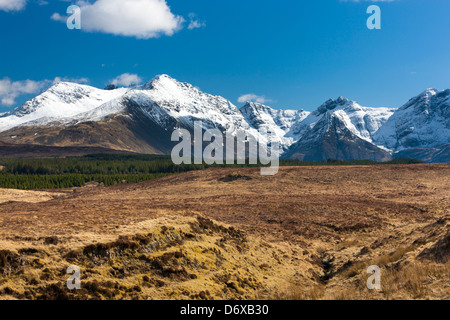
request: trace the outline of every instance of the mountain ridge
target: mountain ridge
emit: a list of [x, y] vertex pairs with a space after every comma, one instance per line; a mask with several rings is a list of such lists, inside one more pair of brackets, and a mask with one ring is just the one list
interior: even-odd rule
[[342, 160], [359, 160], [366, 159], [382, 161], [401, 155], [419, 155], [422, 160], [436, 159], [449, 161], [447, 147], [450, 143], [450, 89], [444, 90], [428, 89], [411, 99], [400, 108], [374, 108], [362, 106], [356, 102], [343, 97], [328, 100], [312, 112], [301, 110], [277, 110], [263, 104], [250, 102], [239, 108], [223, 97], [209, 94], [188, 83], [180, 82], [165, 74], [156, 76], [145, 84], [126, 88], [107, 87], [103, 90], [89, 86], [66, 82], [59, 82], [14, 110], [0, 115], [0, 142], [54, 146], [98, 147], [133, 152], [168, 154], [173, 146], [170, 137], [173, 130], [181, 127], [192, 131], [194, 121], [202, 121], [204, 129], [215, 128], [235, 134], [241, 130], [252, 136], [260, 137], [258, 130], [263, 128], [273, 133], [281, 143], [283, 157], [304, 160], [326, 160], [330, 158]]

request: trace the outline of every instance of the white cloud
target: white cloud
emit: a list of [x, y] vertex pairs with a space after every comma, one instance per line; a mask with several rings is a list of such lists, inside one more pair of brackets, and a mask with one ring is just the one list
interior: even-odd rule
[[19, 11], [25, 8], [26, 4], [26, 0], [0, 0], [0, 10], [7, 11]]
[[30, 80], [12, 81], [6, 77], [0, 80], [0, 104], [6, 106], [12, 106], [16, 103], [16, 99], [22, 95], [33, 94], [39, 93], [39, 92], [53, 84], [64, 81], [66, 82], [85, 83], [90, 81], [86, 78], [77, 78], [57, 77], [52, 80], [44, 80], [38, 81]]
[[125, 73], [121, 75], [112, 80], [111, 83], [115, 85], [116, 86], [123, 86], [127, 87], [138, 84], [142, 82], [142, 79], [136, 74]]
[[[61, 82], [69, 82], [81, 84], [85, 84], [89, 83], [89, 79], [87, 78], [82, 77], [80, 78], [60, 77], [54, 77], [56, 78], [52, 81], [48, 81], [48, 82], [52, 82], [54, 84]], [[46, 79], [45, 81], [47, 81]]]
[[192, 13], [190, 13], [189, 16], [190, 21], [188, 27], [189, 30], [191, 30], [199, 28], [206, 27], [206, 23], [202, 21], [198, 20], [196, 14]]
[[67, 20], [67, 17], [62, 16], [58, 13], [53, 13], [51, 17], [50, 18], [55, 21], [64, 22], [68, 21]]
[[[170, 8], [165, 0], [98, 0], [92, 3], [82, 0], [76, 3], [81, 9], [81, 29], [88, 32], [100, 32], [110, 34], [135, 37], [141, 39], [155, 38], [164, 35], [171, 36], [176, 32], [181, 29], [184, 21], [183, 17], [173, 14]], [[65, 22], [66, 18], [55, 12], [51, 17], [53, 20]]]
[[0, 100], [1, 104], [7, 106], [11, 106], [15, 104], [16, 98], [22, 95], [27, 94], [31, 94], [39, 92], [42, 88], [46, 86], [48, 82], [44, 81], [35, 81], [31, 80], [17, 81], [12, 81], [8, 78], [0, 79]]
[[251, 102], [255, 102], [263, 104], [272, 101], [269, 99], [265, 98], [265, 96], [260, 96], [253, 94], [246, 94], [239, 97], [238, 100], [239, 103]]

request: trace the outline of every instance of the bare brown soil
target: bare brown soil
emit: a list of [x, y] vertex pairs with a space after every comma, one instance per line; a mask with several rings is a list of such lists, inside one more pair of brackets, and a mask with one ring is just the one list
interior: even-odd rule
[[[57, 297], [65, 299], [133, 299], [253, 299], [450, 299], [449, 240], [450, 164], [334, 167], [283, 167], [275, 177], [261, 177], [258, 169], [213, 169], [172, 176], [139, 184], [82, 188], [76, 193], [65, 193], [52, 200], [38, 203], [12, 202], [0, 204], [0, 293], [4, 298], [23, 299], [45, 299]], [[65, 289], [65, 267], [77, 264], [82, 270], [83, 289], [77, 292]], [[382, 291], [371, 291], [366, 288], [367, 267], [378, 264], [382, 269]]]

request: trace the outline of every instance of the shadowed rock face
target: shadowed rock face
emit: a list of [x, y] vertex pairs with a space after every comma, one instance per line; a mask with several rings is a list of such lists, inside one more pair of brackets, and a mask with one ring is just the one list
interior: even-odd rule
[[87, 86], [70, 83], [58, 83], [17, 109], [0, 115], [0, 141], [15, 144], [26, 144], [67, 147], [92, 147], [153, 154], [170, 154], [172, 148], [171, 135], [174, 128], [184, 128], [192, 132], [195, 121], [202, 121], [204, 130], [213, 128], [234, 133], [243, 131], [254, 137], [260, 137], [258, 129], [266, 129], [274, 134], [280, 142], [284, 158], [292, 158], [306, 160], [325, 160], [329, 159], [358, 160], [363, 159], [381, 161], [397, 157], [414, 157], [427, 162], [448, 162], [450, 158], [446, 145], [450, 145], [450, 90], [440, 91], [429, 89], [408, 101], [402, 108], [368, 108], [343, 97], [328, 100], [313, 112], [293, 110], [276, 110], [264, 105], [250, 102], [239, 109], [223, 97], [210, 95], [189, 84], [180, 82], [166, 75], [160, 75], [141, 87], [119, 88], [109, 86], [102, 90]]
[[450, 161], [450, 143], [436, 148], [421, 148], [409, 149], [399, 152], [395, 154], [395, 158], [404, 158], [419, 159], [425, 162], [434, 163], [445, 163]]
[[394, 151], [403, 151], [409, 149], [432, 149], [439, 148], [443, 145], [450, 144], [450, 90], [446, 90], [440, 92], [434, 89], [429, 89], [421, 94], [413, 98], [396, 112], [377, 133], [375, 137], [376, 143], [384, 146]]
[[389, 153], [362, 139], [354, 135], [351, 131], [346, 128], [345, 124], [336, 117], [330, 115], [325, 117], [313, 128], [306, 133], [302, 140], [292, 146], [288, 152], [283, 156], [286, 158], [308, 161], [327, 161], [328, 159], [349, 160], [366, 160], [385, 161], [390, 158]]
[[[152, 154], [165, 154], [170, 152], [171, 148], [171, 144], [166, 143], [170, 140], [170, 135], [160, 127], [148, 121], [144, 123], [138, 119], [134, 120], [124, 117], [118, 117], [100, 122], [87, 122], [65, 127], [26, 127], [6, 132], [0, 139], [9, 143], [19, 143], [23, 145], [40, 145], [42, 149], [45, 146], [62, 147], [61, 152], [65, 150], [70, 151], [69, 147], [74, 148], [87, 148], [122, 151]], [[3, 152], [0, 146], [0, 152]]]

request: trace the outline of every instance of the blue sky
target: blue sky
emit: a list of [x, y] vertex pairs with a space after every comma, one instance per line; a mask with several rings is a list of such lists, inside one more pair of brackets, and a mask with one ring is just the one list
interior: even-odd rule
[[[450, 88], [450, 0], [347, 1], [333, 0], [312, 1], [284, 0], [275, 1], [261, 0], [166, 0], [145, 0], [156, 5], [155, 10], [138, 10], [139, 20], [132, 29], [126, 21], [113, 21], [91, 16], [102, 11], [101, 0], [91, 0], [91, 10], [81, 14], [82, 30], [69, 30], [63, 21], [67, 7], [78, 1], [0, 0], [0, 111], [6, 111], [21, 104], [47, 86], [56, 78], [84, 82], [101, 88], [125, 72], [148, 82], [156, 74], [166, 73], [181, 81], [191, 83], [206, 92], [223, 96], [240, 107], [239, 97], [252, 94], [273, 107], [313, 110], [329, 98], [345, 96], [367, 106], [400, 106], [413, 96], [430, 87], [441, 89]], [[374, 3], [381, 8], [382, 30], [369, 30], [365, 24], [369, 16], [365, 11]], [[109, 0], [112, 6], [118, 0]], [[9, 1], [13, 6], [5, 7]]]

